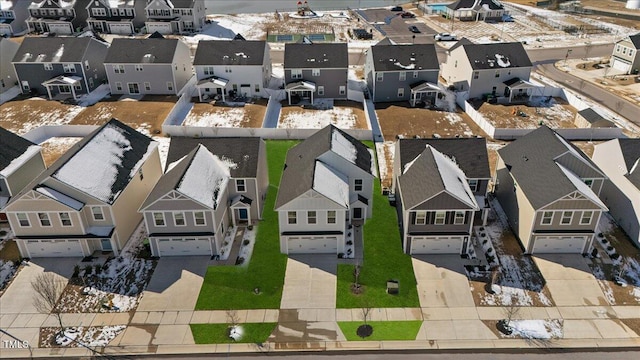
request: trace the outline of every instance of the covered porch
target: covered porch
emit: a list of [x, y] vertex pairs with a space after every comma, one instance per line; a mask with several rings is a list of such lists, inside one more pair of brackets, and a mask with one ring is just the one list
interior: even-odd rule
[[234, 226], [245, 225], [249, 225], [252, 223], [251, 214], [251, 205], [253, 200], [243, 195], [238, 195], [231, 200], [231, 207], [232, 223]]
[[413, 108], [417, 102], [422, 101], [428, 102], [435, 105], [435, 100], [438, 94], [443, 92], [436, 84], [430, 83], [426, 81], [421, 81], [411, 85], [411, 94], [410, 103]]
[[82, 83], [81, 85], [82, 78], [77, 76], [66, 76], [60, 75], [44, 82], [42, 84], [47, 90], [48, 96], [51, 101], [56, 94], [72, 94], [74, 100], [77, 100], [76, 90], [79, 86], [80, 90], [82, 87]]
[[212, 76], [205, 79], [200, 80], [196, 85], [197, 91], [198, 89], [199, 101], [201, 102], [210, 98], [217, 95], [221, 96], [223, 102], [227, 101], [226, 100], [226, 87], [229, 81], [227, 79], [221, 78], [217, 76]]
[[316, 90], [316, 84], [312, 82], [306, 81], [298, 81], [286, 85], [285, 90], [287, 94], [288, 102], [289, 105], [292, 105], [292, 96], [294, 100], [294, 104], [299, 102], [300, 100], [309, 99], [312, 105], [313, 103], [313, 95]]
[[524, 100], [529, 101], [534, 94], [534, 90], [539, 87], [538, 86], [526, 80], [523, 80], [519, 78], [514, 78], [504, 82], [505, 88], [504, 96], [509, 98], [508, 99], [509, 104], [513, 101]]

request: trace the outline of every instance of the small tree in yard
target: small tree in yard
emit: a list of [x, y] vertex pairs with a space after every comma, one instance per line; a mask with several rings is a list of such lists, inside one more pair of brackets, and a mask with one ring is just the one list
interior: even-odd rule
[[367, 323], [367, 319], [369, 318], [370, 313], [372, 309], [367, 299], [363, 297], [361, 304], [361, 311], [363, 319], [364, 324], [358, 327], [357, 331], [357, 335], [363, 338], [370, 336], [372, 334], [373, 330], [372, 326]]
[[359, 281], [359, 279], [361, 272], [361, 266], [358, 264], [356, 264], [353, 274], [354, 274], [354, 282], [352, 285], [352, 292], [355, 294], [359, 294], [362, 292], [361, 285]]
[[517, 299], [516, 295], [512, 294], [510, 298], [510, 303], [504, 305], [503, 312], [506, 317], [498, 322], [498, 330], [507, 335], [510, 335], [513, 331], [511, 325], [511, 321], [516, 318], [517, 318], [521, 310], [521, 306], [518, 306]]
[[31, 285], [36, 294], [33, 299], [33, 303], [35, 307], [39, 312], [47, 314], [51, 313], [56, 317], [63, 332], [64, 328], [62, 321], [62, 314], [60, 309], [56, 305], [65, 287], [65, 283], [59, 279], [52, 273], [41, 273], [31, 282]]

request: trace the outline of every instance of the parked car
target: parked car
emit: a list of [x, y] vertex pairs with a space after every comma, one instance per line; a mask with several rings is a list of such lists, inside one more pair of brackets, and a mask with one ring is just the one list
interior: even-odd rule
[[421, 31], [414, 25], [410, 26], [407, 28], [413, 33], [421, 33]]
[[392, 11], [403, 11], [403, 8], [400, 6], [395, 6], [390, 9]]
[[456, 35], [448, 33], [439, 33], [433, 36], [436, 41], [456, 41], [457, 39]]
[[399, 15], [403, 18], [414, 18], [416, 17], [415, 14], [414, 14], [410, 12], [403, 12]]
[[514, 20], [512, 16], [507, 14], [503, 14], [505, 15], [502, 15], [501, 21], [504, 22], [514, 22]]

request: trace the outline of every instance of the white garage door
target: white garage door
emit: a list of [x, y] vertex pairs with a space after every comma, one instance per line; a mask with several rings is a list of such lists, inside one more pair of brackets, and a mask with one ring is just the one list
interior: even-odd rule
[[69, 240], [58, 239], [54, 240], [26, 240], [26, 246], [31, 257], [80, 257], [84, 256], [80, 240]]
[[628, 73], [630, 69], [630, 64], [628, 64], [624, 62], [617, 59], [614, 59], [612, 66], [614, 69], [622, 71], [625, 73]]
[[453, 237], [412, 237], [411, 254], [460, 254], [462, 249], [463, 241], [463, 237], [459, 236]]
[[128, 35], [133, 33], [132, 25], [130, 23], [122, 24], [117, 24], [111, 23], [107, 26], [109, 26], [110, 30], [111, 33], [116, 34], [123, 34]]
[[212, 254], [210, 243], [207, 238], [179, 238], [175, 239], [159, 239], [158, 244], [159, 256], [173, 256], [196, 255], [206, 255], [211, 256]]
[[318, 253], [330, 253], [337, 254], [337, 237], [326, 237], [288, 237], [288, 254]]
[[533, 253], [582, 253], [584, 248], [587, 237], [583, 236], [568, 236], [564, 237], [558, 236], [550, 236], [548, 237], [539, 237], [535, 238], [534, 246], [532, 252]]
[[171, 34], [172, 32], [171, 24], [170, 24], [147, 23], [147, 32], [151, 34], [155, 32], [159, 32], [161, 34]]

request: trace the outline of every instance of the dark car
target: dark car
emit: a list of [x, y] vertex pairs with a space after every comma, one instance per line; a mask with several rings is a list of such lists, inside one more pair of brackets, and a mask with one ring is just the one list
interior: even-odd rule
[[409, 31], [411, 31], [413, 33], [421, 33], [421, 32], [417, 27], [413, 25], [408, 27]]
[[403, 8], [400, 6], [395, 6], [390, 9], [392, 11], [403, 11]]
[[410, 12], [404, 12], [399, 15], [403, 18], [414, 18], [416, 17], [415, 14], [414, 14]]

